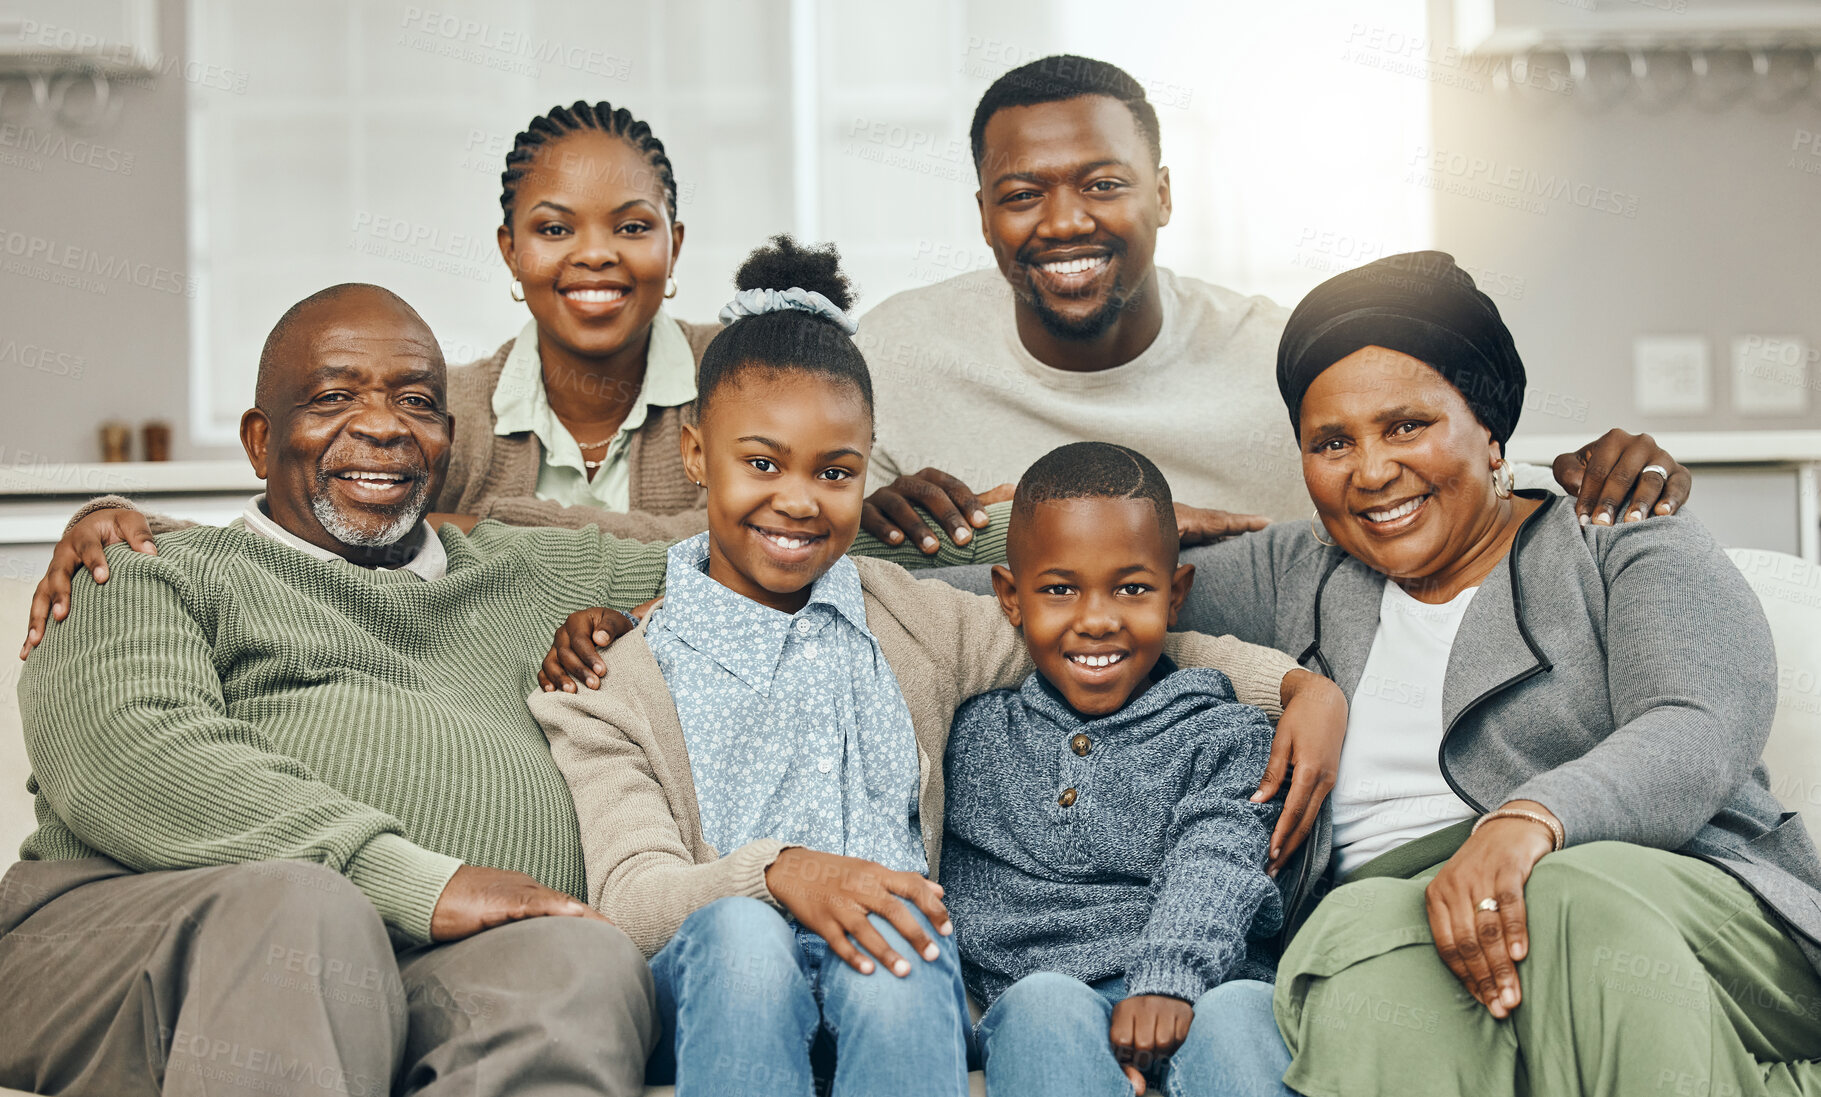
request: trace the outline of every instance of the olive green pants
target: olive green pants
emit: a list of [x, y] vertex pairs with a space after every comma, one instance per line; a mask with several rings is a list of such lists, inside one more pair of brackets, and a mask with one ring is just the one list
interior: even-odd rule
[[1425, 911], [1424, 890], [1440, 863], [1408, 876], [1356, 877], [1327, 898], [1293, 940], [1279, 968], [1274, 1012], [1294, 1060], [1284, 1083], [1311, 1097], [1378, 1094], [1495, 1097], [1736, 1097], [1821, 1094], [1821, 979], [1771, 914], [1735, 878], [1699, 859], [1633, 845], [1604, 841], [1553, 853], [1536, 866], [1525, 890], [1531, 953], [1518, 966], [1524, 1001], [1508, 1020], [1499, 1021], [1469, 995], [1436, 954]]

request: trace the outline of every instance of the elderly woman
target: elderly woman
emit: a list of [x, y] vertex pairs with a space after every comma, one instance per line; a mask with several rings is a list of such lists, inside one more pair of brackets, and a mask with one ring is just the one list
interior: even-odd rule
[[1326, 281], [1296, 308], [1279, 349], [1278, 379], [1300, 446], [1314, 517], [1189, 554], [1200, 570], [1182, 626], [1278, 646], [1333, 677], [1352, 699], [1347, 736], [1333, 793], [1308, 844], [1282, 877], [1294, 934], [1281, 961], [1274, 1003], [1284, 1081], [1301, 1094], [1821, 1094], [1821, 860], [1795, 814], [1782, 812], [1759, 761], [1777, 696], [1772, 641], [1751, 590], [1699, 522], [1687, 515], [1618, 526], [1582, 526], [1565, 499], [1512, 490], [1503, 448], [1521, 411], [1525, 371], [1494, 305], [1445, 254], [1428, 252], [1391, 257]]

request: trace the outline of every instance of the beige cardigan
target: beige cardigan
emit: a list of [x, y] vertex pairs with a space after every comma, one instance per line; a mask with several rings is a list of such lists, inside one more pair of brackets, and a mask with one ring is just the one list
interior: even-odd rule
[[[786, 844], [774, 839], [757, 839], [723, 856], [702, 835], [690, 763], [677, 710], [641, 627], [606, 649], [603, 689], [531, 694], [529, 704], [572, 791], [580, 827], [589, 902], [622, 928], [648, 957], [661, 950], [691, 912], [725, 896], [746, 896], [774, 903], [764, 873]], [[890, 562], [857, 557], [868, 623], [897, 679], [910, 712], [918, 748], [920, 814], [930, 874], [939, 871], [945, 800], [942, 757], [956, 708], [975, 694], [1019, 685], [1034, 669], [1019, 632], [1006, 621], [995, 599], [963, 592], [936, 580], [920, 580]], [[1183, 666], [1218, 667], [1231, 679], [1239, 700], [1280, 716], [1282, 679], [1299, 665], [1288, 654], [1228, 638], [1173, 632], [1165, 651]]]
[[[535, 497], [543, 455], [538, 441], [529, 431], [496, 436], [493, 394], [515, 340], [508, 340], [492, 357], [448, 369], [448, 406], [457, 419], [447, 477], [431, 510], [497, 519], [511, 525], [580, 528], [594, 524], [607, 534], [646, 541], [671, 541], [689, 537], [706, 529], [705, 494], [685, 475], [680, 458], [681, 427], [693, 405], [652, 409], [643, 426], [632, 435], [627, 458], [631, 466], [630, 512], [622, 513], [584, 506], [567, 506]], [[721, 325], [679, 322], [697, 362]]]

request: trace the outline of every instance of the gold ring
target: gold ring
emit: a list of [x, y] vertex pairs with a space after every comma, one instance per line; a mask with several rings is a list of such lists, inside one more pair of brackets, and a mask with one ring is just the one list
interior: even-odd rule
[[1481, 900], [1477, 905], [1478, 910], [1486, 912], [1497, 912], [1500, 908], [1499, 902], [1494, 898], [1488, 897]]

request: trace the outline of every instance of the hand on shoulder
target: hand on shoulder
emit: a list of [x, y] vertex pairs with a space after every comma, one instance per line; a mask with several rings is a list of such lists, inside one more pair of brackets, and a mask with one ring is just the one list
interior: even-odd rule
[[640, 605], [629, 613], [608, 607], [591, 607], [571, 613], [555, 632], [552, 647], [542, 662], [537, 678], [543, 692], [576, 692], [579, 681], [590, 689], [599, 689], [607, 668], [600, 653], [617, 639], [636, 629], [649, 612], [663, 602], [661, 596]]
[[96, 584], [105, 584], [110, 576], [105, 551], [108, 545], [126, 542], [137, 552], [156, 556], [157, 548], [145, 515], [129, 506], [108, 505], [97, 507], [70, 524], [55, 547], [45, 575], [38, 584], [28, 613], [28, 629], [20, 655], [23, 661], [40, 642], [51, 620], [63, 621], [69, 613], [72, 584], [75, 574], [87, 567]]

